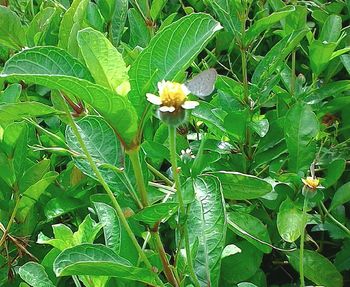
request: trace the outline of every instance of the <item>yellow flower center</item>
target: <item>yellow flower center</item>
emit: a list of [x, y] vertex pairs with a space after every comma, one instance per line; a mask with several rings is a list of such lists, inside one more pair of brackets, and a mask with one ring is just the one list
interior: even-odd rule
[[305, 178], [307, 179], [302, 179], [303, 183], [308, 186], [308, 187], [312, 189], [316, 189], [319, 185], [320, 182], [319, 179], [310, 177]]
[[162, 84], [159, 90], [159, 95], [163, 106], [173, 107], [176, 109], [180, 108], [182, 104], [186, 101], [187, 97], [184, 90], [183, 89], [182, 84], [167, 81], [167, 82], [162, 83]]

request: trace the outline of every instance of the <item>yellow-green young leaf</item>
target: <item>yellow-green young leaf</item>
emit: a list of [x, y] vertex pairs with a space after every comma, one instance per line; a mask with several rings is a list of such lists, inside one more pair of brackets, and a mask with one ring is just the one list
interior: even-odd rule
[[90, 276], [106, 276], [142, 282], [154, 286], [159, 286], [157, 279], [157, 274], [147, 269], [133, 266], [129, 261], [119, 256], [111, 249], [103, 245], [97, 244], [83, 244], [64, 250], [56, 259], [53, 266], [54, 271], [57, 276], [85, 275]]
[[166, 27], [153, 37], [148, 46], [142, 52], [132, 66], [129, 73], [131, 86], [131, 91], [129, 95], [130, 100], [136, 108], [138, 115], [142, 115], [145, 110], [147, 102], [146, 97], [146, 92], [154, 93], [157, 89], [157, 83], [162, 80], [179, 80], [179, 76], [183, 75], [184, 72], [217, 31], [222, 28], [220, 24], [209, 15], [193, 13], [171, 24]]
[[[326, 287], [343, 287], [343, 280], [342, 276], [336, 268], [327, 258], [320, 254], [314, 251], [308, 250], [304, 250], [303, 263], [305, 277], [313, 282], [318, 285]], [[300, 250], [295, 251], [286, 253], [289, 261], [295, 270], [299, 271], [299, 256]]]
[[96, 83], [109, 89], [115, 92], [120, 85], [128, 80], [128, 70], [122, 56], [103, 34], [91, 28], [87, 28], [78, 32], [78, 43], [81, 52], [86, 64], [90, 71]]
[[20, 267], [18, 272], [21, 278], [31, 286], [40, 287], [53, 287], [55, 286], [49, 278], [43, 266], [35, 262], [29, 262]]
[[344, 204], [349, 201], [350, 201], [350, 182], [348, 182], [338, 188], [333, 197], [330, 209], [333, 209], [340, 205]]
[[40, 197], [45, 191], [50, 184], [57, 178], [58, 174], [59, 173], [53, 172], [48, 172], [43, 178], [28, 188], [23, 194], [19, 202], [18, 206], [18, 210], [16, 215], [16, 219], [20, 222], [24, 222], [28, 214]]
[[21, 24], [20, 19], [14, 12], [9, 9], [11, 8], [5, 7], [0, 5], [0, 44], [8, 48], [18, 50], [19, 50], [26, 46], [25, 29]]
[[78, 56], [79, 52], [79, 48], [77, 42], [77, 34], [79, 30], [83, 28], [83, 22], [85, 18], [89, 2], [88, 0], [74, 0], [70, 7], [66, 12], [63, 17], [60, 25], [59, 34], [59, 41], [58, 46], [64, 49], [74, 56]]
[[7, 61], [0, 77], [12, 81], [18, 81], [23, 80], [29, 83], [39, 84], [54, 89], [61, 90], [84, 101], [97, 110], [114, 129], [123, 143], [127, 146], [131, 144], [137, 132], [137, 116], [133, 107], [126, 97], [121, 96], [99, 85], [92, 83], [92, 77], [89, 71], [78, 61], [62, 49], [55, 47], [38, 47], [26, 50], [15, 55]]

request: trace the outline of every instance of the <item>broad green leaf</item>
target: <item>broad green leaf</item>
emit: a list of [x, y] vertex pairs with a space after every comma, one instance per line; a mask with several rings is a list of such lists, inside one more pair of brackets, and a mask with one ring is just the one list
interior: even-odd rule
[[5, 104], [14, 103], [18, 102], [22, 91], [22, 86], [19, 84], [15, 83], [10, 85], [4, 90], [5, 91], [0, 92], [0, 104]]
[[90, 82], [92, 78], [89, 71], [83, 65], [60, 48], [50, 47], [37, 47], [20, 52], [11, 58], [5, 65], [4, 69], [0, 75], [0, 78], [4, 78], [8, 80], [15, 81], [24, 80], [28, 82], [43, 85], [53, 89], [57, 89], [62, 90], [77, 97], [86, 102], [96, 109], [111, 125], [121, 137], [125, 144], [130, 145], [136, 133], [137, 127], [136, 120], [137, 116], [129, 101], [124, 97], [118, 95], [97, 84]]
[[[325, 257], [318, 253], [314, 251], [308, 250], [304, 250], [304, 255], [303, 259], [304, 267], [304, 273], [306, 278], [307, 278], [316, 284], [326, 287], [343, 287], [343, 279], [341, 274], [337, 270], [333, 264]], [[286, 254], [290, 263], [294, 269], [299, 270], [299, 250], [295, 250], [297, 251], [289, 252]]]
[[18, 210], [16, 216], [17, 220], [20, 222], [24, 222], [28, 214], [40, 197], [45, 191], [50, 184], [54, 182], [58, 175], [58, 173], [54, 172], [48, 172], [43, 178], [31, 186], [23, 193], [18, 205]]
[[4, 104], [0, 105], [0, 122], [10, 122], [18, 120], [22, 120], [23, 118], [36, 117], [50, 115], [57, 113], [58, 111], [51, 107], [37, 102], [21, 102], [19, 103], [14, 103]]
[[128, 6], [128, 0], [113, 0], [113, 2], [116, 2], [115, 9], [111, 20], [109, 33], [112, 40], [113, 45], [117, 47], [123, 34], [126, 20], [127, 16]]
[[176, 212], [178, 208], [178, 204], [169, 202], [170, 203], [159, 203], [145, 208], [133, 216], [133, 219], [143, 222], [151, 226], [152, 226], [157, 223], [164, 219], [168, 219], [171, 216]]
[[285, 123], [285, 138], [287, 145], [288, 151], [290, 155], [288, 165], [290, 171], [297, 173], [300, 171], [307, 171], [314, 158], [315, 158], [316, 146], [314, 139], [319, 130], [319, 124], [316, 116], [309, 105], [298, 103], [289, 110], [286, 116]]
[[77, 41], [77, 35], [78, 31], [85, 27], [82, 25], [86, 15], [86, 13], [89, 2], [88, 0], [74, 0], [70, 7], [64, 14], [60, 25], [59, 34], [59, 41], [58, 46], [62, 48], [74, 56], [77, 57], [79, 53], [79, 49]]
[[250, 243], [244, 240], [244, 241], [235, 242], [235, 244], [242, 252], [223, 258], [222, 261], [221, 275], [221, 279], [225, 284], [221, 284], [224, 286], [235, 286], [237, 283], [248, 280], [250, 278], [257, 272], [262, 261], [263, 253]]
[[113, 250], [103, 245], [95, 244], [84, 244], [64, 250], [56, 259], [53, 267], [54, 271], [57, 276], [85, 275], [90, 276], [107, 276], [138, 281], [155, 286], [159, 286], [159, 285], [156, 279], [157, 275], [148, 269], [132, 266], [130, 262], [114, 253]]
[[162, 30], [153, 38], [147, 47], [142, 52], [132, 66], [129, 73], [131, 86], [131, 91], [128, 96], [135, 107], [139, 115], [143, 114], [147, 104], [145, 96], [147, 92], [154, 93], [158, 82], [162, 80], [179, 80], [179, 78], [208, 42], [221, 27], [219, 23], [210, 16], [205, 14], [191, 14], [173, 23]]
[[227, 218], [228, 226], [233, 232], [242, 237], [248, 241], [260, 250], [265, 253], [270, 253], [272, 249], [270, 246], [261, 243], [256, 240], [248, 235], [247, 233], [262, 241], [267, 242], [265, 243], [271, 244], [270, 236], [267, 229], [260, 220], [253, 216], [249, 214], [242, 212], [237, 211], [232, 211], [227, 214]]
[[39, 233], [37, 241], [38, 244], [48, 244], [52, 246], [61, 251], [62, 251], [70, 247], [74, 246], [73, 233], [71, 229], [65, 225], [63, 224], [56, 224], [52, 226], [54, 237], [53, 239], [52, 239], [46, 236], [41, 232]]
[[214, 176], [201, 176], [191, 179], [195, 197], [195, 201], [191, 205], [187, 221], [189, 231], [190, 243], [193, 244], [199, 239], [199, 244], [196, 256], [194, 262], [194, 267], [197, 276], [200, 282], [201, 286], [219, 286], [220, 269], [221, 261], [221, 255], [225, 245], [226, 226], [225, 217], [225, 210], [220, 183]]
[[212, 174], [219, 178], [222, 186], [224, 197], [227, 199], [235, 200], [246, 199], [251, 199], [258, 198], [272, 191], [272, 186], [266, 181], [254, 176], [240, 173], [238, 172], [220, 171], [218, 172], [212, 172]]
[[153, 21], [157, 20], [158, 17], [163, 8], [167, 2], [166, 0], [154, 0], [156, 1], [152, 1], [150, 12], [151, 17], [153, 20]]
[[18, 50], [22, 49], [26, 44], [25, 39], [25, 28], [21, 24], [20, 18], [12, 11], [7, 7], [0, 5], [0, 44], [8, 48]]
[[61, 8], [55, 7], [56, 8], [51, 7], [47, 7], [38, 13], [37, 13], [31, 22], [27, 30], [26, 35], [27, 43], [29, 47], [48, 45], [53, 45], [57, 44], [57, 35], [53, 35], [52, 30], [57, 28], [58, 26], [54, 27], [54, 25], [57, 25], [60, 19], [60, 15], [62, 12]]
[[114, 0], [97, 0], [96, 2], [103, 17], [107, 23], [112, 20], [111, 19], [115, 10], [115, 7], [120, 3], [116, 3], [118, 2]]
[[239, 16], [243, 11], [242, 12], [243, 8], [239, 3], [235, 4], [235, 1], [215, 0], [210, 0], [209, 3], [217, 16], [219, 20], [227, 31], [236, 36], [240, 35], [242, 30], [241, 26], [241, 22], [239, 20]]
[[350, 89], [350, 80], [343, 80], [341, 81], [336, 81], [325, 85], [313, 91], [307, 96], [305, 100], [310, 104], [317, 103], [330, 96], [331, 95], [335, 97], [345, 91], [346, 91]]
[[342, 26], [342, 18], [338, 15], [329, 15], [322, 27], [322, 29], [320, 35], [318, 39], [322, 42], [337, 42], [339, 37], [340, 37]]
[[336, 48], [337, 44], [338, 43], [318, 40], [314, 40], [311, 44], [309, 48], [309, 53], [310, 65], [312, 70], [317, 76], [321, 74], [321, 72], [325, 70], [329, 63]]
[[83, 201], [85, 200], [75, 198], [70, 196], [62, 195], [63, 196], [53, 198], [49, 201], [47, 203], [44, 208], [44, 212], [47, 219], [50, 220], [54, 219], [70, 212], [72, 212], [78, 209], [88, 205], [89, 204]]
[[91, 28], [87, 28], [78, 32], [78, 43], [81, 52], [86, 64], [95, 80], [96, 83], [109, 89], [115, 92], [121, 84], [128, 80], [128, 71], [122, 56], [103, 34]]
[[32, 185], [43, 178], [44, 175], [49, 171], [50, 165], [50, 160], [48, 159], [43, 159], [43, 160], [35, 164], [29, 168], [24, 172], [24, 174], [18, 183], [20, 192], [24, 192], [26, 190]]
[[[112, 170], [121, 167], [122, 163], [122, 150], [119, 141], [112, 128], [103, 118], [96, 116], [85, 116], [85, 117], [77, 121], [76, 124], [80, 133], [89, 152], [105, 180], [111, 187], [119, 192], [118, 187], [118, 171]], [[70, 127], [67, 126], [65, 137], [68, 147], [81, 156], [73, 157], [74, 164], [84, 173], [97, 180], [97, 178], [92, 169], [81, 148], [79, 143]]]
[[337, 253], [335, 259], [334, 264], [338, 270], [339, 271], [341, 272], [346, 270], [350, 270], [350, 256], [349, 258], [350, 250], [350, 241], [348, 240], [349, 241], [344, 241], [344, 243], [341, 250]]
[[108, 205], [104, 203], [100, 202], [93, 202], [100, 222], [103, 226], [104, 236], [106, 246], [110, 248], [118, 254], [119, 254], [121, 245], [121, 235], [122, 237], [120, 222], [117, 216], [115, 209]]
[[145, 48], [148, 44], [150, 40], [151, 37], [150, 32], [144, 19], [139, 12], [139, 11], [134, 8], [132, 8], [128, 10], [128, 18], [130, 29], [130, 34], [129, 45], [133, 48], [137, 46]]
[[331, 204], [330, 209], [334, 209], [334, 208], [347, 202], [350, 201], [350, 182], [348, 182], [344, 184], [339, 188], [337, 190], [333, 196]]
[[19, 268], [18, 272], [21, 278], [27, 283], [31, 286], [36, 287], [55, 287], [55, 286], [49, 278], [43, 266], [35, 262], [28, 262]]
[[264, 31], [268, 29], [291, 13], [295, 11], [295, 7], [293, 6], [286, 6], [286, 7], [279, 11], [275, 12], [268, 16], [260, 19], [255, 22], [254, 23], [247, 31], [244, 38], [244, 45], [249, 45], [255, 39]]
[[344, 171], [346, 166], [346, 162], [345, 159], [341, 158], [338, 158], [331, 162], [326, 166], [327, 170], [326, 169], [326, 174], [323, 181], [322, 180], [322, 185], [326, 188], [327, 188], [337, 183], [337, 182], [342, 175]]
[[279, 233], [284, 240], [288, 242], [293, 242], [297, 240], [301, 234], [302, 231], [303, 215], [302, 211], [288, 198], [281, 204], [279, 211], [277, 215], [277, 226]]

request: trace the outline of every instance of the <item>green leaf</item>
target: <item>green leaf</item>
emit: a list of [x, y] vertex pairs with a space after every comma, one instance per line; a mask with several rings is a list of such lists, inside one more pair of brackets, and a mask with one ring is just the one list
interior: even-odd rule
[[11, 8], [5, 7], [0, 5], [0, 44], [10, 49], [19, 50], [26, 46], [25, 37], [25, 28], [21, 24], [20, 18], [14, 12], [9, 9]]
[[4, 104], [0, 105], [0, 122], [10, 122], [18, 120], [21, 120], [26, 117], [36, 117], [50, 115], [57, 113], [58, 111], [51, 107], [37, 102], [22, 102], [18, 103], [14, 103]]
[[52, 29], [58, 27], [51, 27], [57, 22], [56, 18], [57, 19], [62, 11], [60, 8], [47, 7], [39, 12], [35, 16], [28, 27], [26, 35], [27, 43], [29, 47], [40, 46], [48, 44], [53, 44], [51, 45], [57, 44], [57, 36], [53, 37], [50, 33]]
[[119, 254], [121, 245], [121, 228], [119, 219], [117, 216], [115, 209], [108, 205], [104, 203], [100, 202], [93, 202], [100, 222], [103, 226], [104, 235], [105, 241], [106, 246], [110, 248], [118, 254]]
[[260, 19], [255, 22], [254, 23], [248, 30], [245, 35], [244, 40], [244, 45], [246, 46], [250, 44], [255, 39], [264, 31], [272, 27], [273, 25], [281, 20], [287, 16], [291, 13], [295, 11], [295, 7], [293, 6], [286, 6], [286, 7], [279, 11], [275, 12], [268, 16]]
[[172, 216], [176, 212], [178, 208], [178, 204], [176, 203], [167, 202], [165, 203], [159, 203], [145, 208], [133, 216], [133, 219], [143, 222], [151, 226], [152, 226], [164, 219], [167, 219]]
[[37, 263], [33, 262], [28, 262], [19, 268], [18, 272], [21, 278], [27, 283], [31, 286], [36, 287], [55, 287], [55, 286], [49, 278], [43, 266]]
[[281, 204], [279, 211], [277, 215], [277, 226], [279, 233], [284, 240], [288, 242], [293, 242], [297, 240], [301, 234], [302, 231], [303, 215], [302, 211], [288, 198]]
[[339, 188], [338, 188], [334, 195], [331, 203], [330, 210], [335, 208], [338, 206], [350, 201], [350, 182], [348, 182], [344, 184]]
[[92, 78], [89, 71], [79, 62], [62, 49], [53, 47], [37, 47], [20, 52], [7, 61], [0, 77], [13, 81], [17, 81], [24, 80], [28, 82], [43, 85], [53, 89], [57, 89], [62, 90], [77, 97], [91, 105], [107, 120], [120, 136], [123, 141], [127, 144], [131, 144], [137, 130], [136, 113], [128, 100], [124, 97], [118, 95], [97, 84], [90, 82]]
[[77, 231], [73, 234], [73, 241], [74, 245], [76, 245], [84, 243], [93, 243], [93, 242], [101, 229], [103, 225], [101, 223], [97, 223], [92, 219], [90, 215], [87, 215], [84, 220], [79, 226]]
[[122, 84], [123, 82], [128, 81], [128, 71], [122, 56], [103, 34], [91, 28], [86, 28], [86, 29], [79, 31], [77, 36], [78, 42], [81, 52], [86, 64], [95, 80], [97, 84], [105, 87], [115, 92], [118, 86]]
[[15, 83], [10, 85], [4, 90], [5, 91], [0, 92], [0, 104], [5, 104], [14, 103], [18, 102], [22, 91], [22, 86], [19, 84]]
[[253, 91], [254, 93], [258, 93], [262, 91], [266, 92], [266, 88], [273, 78], [272, 75], [281, 71], [284, 64], [284, 60], [294, 49], [300, 42], [304, 37], [309, 30], [305, 29], [304, 30], [294, 31], [290, 36], [285, 37], [272, 47], [270, 50], [259, 63], [254, 72], [252, 78], [252, 84], [256, 85], [257, 91]]
[[226, 231], [224, 202], [219, 181], [213, 176], [201, 176], [191, 179], [193, 188], [195, 195], [195, 201], [191, 205], [190, 211], [188, 217], [188, 224], [190, 243], [193, 244], [199, 239], [199, 244], [194, 264], [194, 268], [197, 276], [202, 286], [219, 286], [220, 269], [222, 252], [225, 245], [225, 239]]
[[326, 169], [326, 174], [323, 181], [322, 180], [322, 185], [326, 188], [327, 188], [337, 183], [338, 179], [339, 180], [343, 173], [345, 169], [346, 165], [346, 160], [342, 158], [338, 158], [331, 162], [326, 166], [327, 170]]
[[252, 199], [257, 198], [266, 194], [272, 191], [272, 186], [267, 182], [257, 177], [250, 175], [244, 174], [237, 172], [223, 171], [218, 172], [212, 172], [212, 174], [219, 178], [221, 182], [223, 190], [224, 198], [234, 200], [248, 199]]
[[232, 211], [227, 214], [227, 218], [228, 226], [233, 232], [242, 237], [248, 241], [260, 250], [265, 253], [270, 253], [272, 249], [269, 245], [263, 244], [249, 236], [246, 234], [248, 233], [258, 239], [267, 243], [271, 244], [270, 237], [266, 227], [260, 220], [253, 216], [244, 212]]
[[65, 225], [63, 224], [56, 224], [52, 226], [53, 230], [54, 238], [52, 239], [48, 237], [41, 232], [38, 235], [37, 243], [40, 244], [48, 244], [61, 251], [62, 251], [70, 247], [74, 246], [73, 233], [71, 229]]
[[115, 8], [112, 19], [111, 18], [110, 31], [110, 36], [112, 40], [113, 45], [117, 47], [123, 34], [126, 20], [127, 16], [128, 6], [128, 0], [113, 0], [113, 2], [116, 2]]
[[322, 29], [318, 40], [322, 42], [326, 41], [327, 42], [337, 42], [339, 37], [340, 37], [342, 26], [342, 18], [338, 15], [329, 15], [326, 20], [322, 27]]
[[159, 81], [164, 80], [179, 80], [179, 78], [208, 42], [221, 27], [219, 23], [210, 16], [205, 14], [196, 14], [194, 13], [179, 20], [171, 24], [159, 32], [142, 52], [132, 66], [129, 73], [131, 86], [132, 89], [128, 96], [135, 107], [139, 115], [143, 114], [147, 104], [145, 96], [147, 92], [153, 93], [156, 92], [156, 86]]
[[314, 139], [319, 130], [319, 124], [316, 116], [309, 105], [298, 103], [289, 110], [286, 116], [285, 123], [285, 138], [290, 156], [288, 166], [290, 171], [297, 173], [300, 171], [304, 171], [308, 170], [310, 165], [315, 158], [316, 146]]
[[105, 246], [97, 244], [83, 244], [81, 245], [64, 250], [56, 259], [53, 267], [54, 271], [57, 276], [85, 275], [90, 276], [107, 276], [138, 281], [155, 286], [159, 286], [159, 285], [156, 279], [157, 275], [149, 270], [143, 268], [132, 266], [130, 262], [114, 253], [113, 250]]
[[151, 17], [153, 20], [153, 21], [157, 20], [158, 17], [160, 13], [165, 5], [167, 1], [165, 0], [154, 0], [156, 1], [152, 1], [150, 12]]
[[50, 184], [53, 183], [56, 178], [57, 178], [58, 174], [57, 172], [48, 172], [43, 178], [28, 188], [23, 194], [19, 202], [16, 217], [19, 222], [24, 222], [28, 214], [40, 197], [45, 191]]
[[[85, 116], [85, 117], [77, 121], [76, 124], [89, 153], [106, 181], [113, 189], [118, 190], [118, 173], [114, 170], [122, 165], [122, 150], [119, 141], [112, 128], [103, 118], [96, 116]], [[78, 141], [70, 127], [67, 126], [65, 135], [67, 144], [70, 149], [81, 156], [72, 158], [76, 166], [84, 173], [97, 180], [97, 178], [83, 152]]]
[[312, 70], [315, 74], [317, 76], [321, 74], [321, 72], [325, 70], [329, 63], [336, 48], [337, 44], [337, 43], [318, 40], [314, 40], [311, 44], [309, 48], [309, 53], [310, 65]]
[[222, 281], [227, 284], [221, 284], [224, 286], [234, 286], [238, 283], [247, 280], [253, 276], [257, 272], [262, 261], [263, 255], [257, 248], [248, 242], [244, 240], [244, 241], [235, 242], [235, 244], [242, 252], [223, 258], [222, 263], [221, 277]]
[[[334, 265], [326, 258], [320, 254], [314, 251], [308, 250], [304, 250], [304, 255], [303, 259], [304, 267], [304, 273], [306, 278], [319, 285], [326, 287], [340, 287], [344, 286], [343, 281], [342, 275], [338, 272]], [[286, 254], [290, 263], [294, 269], [299, 270], [299, 250], [295, 250], [297, 251], [289, 252]]]
[[24, 174], [18, 183], [20, 192], [23, 192], [38, 181], [42, 179], [45, 174], [49, 171], [50, 165], [50, 160], [48, 159], [43, 159], [43, 160], [35, 164], [26, 170]]
[[85, 18], [89, 2], [88, 0], [74, 0], [70, 7], [64, 14], [60, 25], [59, 34], [59, 41], [58, 46], [62, 48], [74, 56], [77, 57], [79, 53], [79, 49], [77, 41], [77, 32], [83, 28], [83, 22]]
[[132, 8], [128, 10], [128, 17], [130, 28], [130, 34], [129, 45], [133, 48], [137, 46], [142, 47], [144, 47], [143, 48], [147, 46], [149, 42], [151, 37], [150, 32], [144, 19], [141, 15], [136, 9]]

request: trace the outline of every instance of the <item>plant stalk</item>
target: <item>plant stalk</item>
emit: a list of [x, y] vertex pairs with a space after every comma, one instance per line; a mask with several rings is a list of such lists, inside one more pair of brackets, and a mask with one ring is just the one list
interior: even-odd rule
[[[147, 268], [153, 272], [152, 266], [139, 244], [136, 238], [129, 225], [120, 205], [119, 204], [110, 188], [103, 178], [101, 174], [91, 156], [80, 134], [76, 124], [73, 119], [67, 106], [64, 104], [66, 115], [67, 115], [68, 123], [72, 130], [81, 148], [98, 180], [105, 190], [111, 200], [113, 205], [122, 224], [125, 229], [138, 252], [139, 255]], [[164, 286], [163, 282], [157, 277], [157, 281], [160, 286]]]
[[[139, 149], [129, 150], [128, 152], [133, 168], [136, 180], [137, 188], [140, 195], [143, 207], [149, 206], [148, 197], [141, 165], [139, 154]], [[177, 281], [170, 266], [168, 259], [167, 259], [165, 250], [160, 238], [158, 230], [156, 231], [150, 232], [155, 243], [156, 248], [162, 263], [165, 275], [167, 279], [173, 286], [177, 287], [179, 286]]]
[[[180, 211], [180, 219], [186, 217], [186, 211], [181, 191], [181, 184], [178, 170], [177, 166], [176, 149], [176, 127], [169, 125], [169, 137], [170, 159], [172, 167], [172, 172], [175, 183], [177, 199], [178, 199]], [[184, 237], [185, 247], [186, 253], [187, 263], [192, 280], [196, 287], [200, 286], [199, 282], [194, 270], [191, 251], [190, 247], [188, 231], [186, 220], [183, 225], [180, 225], [180, 230], [182, 230]], [[180, 221], [179, 225], [181, 223], [181, 219]]]
[[305, 287], [304, 272], [304, 263], [303, 259], [304, 251], [305, 231], [306, 226], [307, 222], [307, 214], [306, 212], [308, 199], [306, 194], [304, 198], [303, 211], [302, 210], [303, 217], [301, 229], [300, 247], [299, 258], [299, 267], [300, 283], [300, 287]]

